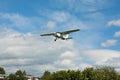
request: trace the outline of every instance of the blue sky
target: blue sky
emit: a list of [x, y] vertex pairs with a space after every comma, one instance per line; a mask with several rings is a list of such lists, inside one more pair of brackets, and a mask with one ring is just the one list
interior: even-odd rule
[[[119, 6], [120, 1], [118, 0], [63, 0], [27, 0], [5, 0], [0, 2], [0, 54], [4, 56], [0, 56], [0, 66], [3, 66], [8, 73], [13, 73], [17, 70], [19, 69], [26, 70], [28, 74], [31, 74], [39, 76], [40, 75], [46, 70], [54, 71], [64, 69], [83, 69], [88, 66], [92, 66], [105, 65], [112, 66], [116, 68], [116, 70], [120, 71], [120, 61], [119, 63], [120, 57], [120, 47], [119, 49], [120, 43], [120, 4]], [[78, 28], [82, 30], [78, 32], [71, 34], [73, 38], [72, 40], [65, 41], [59, 40], [55, 43], [53, 37], [40, 37], [39, 35], [43, 33], [47, 33], [51, 32], [62, 31], [71, 29], [75, 29]]]

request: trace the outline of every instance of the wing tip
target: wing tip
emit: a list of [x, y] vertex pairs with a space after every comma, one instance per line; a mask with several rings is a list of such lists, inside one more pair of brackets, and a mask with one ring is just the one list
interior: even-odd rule
[[76, 31], [80, 31], [80, 29], [76, 29]]

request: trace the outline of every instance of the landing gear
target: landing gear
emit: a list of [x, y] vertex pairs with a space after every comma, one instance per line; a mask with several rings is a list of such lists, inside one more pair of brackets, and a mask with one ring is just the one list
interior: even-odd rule
[[54, 41], [58, 40], [56, 39], [58, 38], [54, 39]]

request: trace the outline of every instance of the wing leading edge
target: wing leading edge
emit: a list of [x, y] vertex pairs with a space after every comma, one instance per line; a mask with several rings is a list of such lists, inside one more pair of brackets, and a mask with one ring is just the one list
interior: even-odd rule
[[[80, 31], [80, 29], [68, 30], [68, 31], [58, 32], [59, 33], [63, 35], [69, 34], [73, 32], [77, 32], [77, 31]], [[49, 33], [49, 34], [41, 34], [40, 36], [54, 36], [55, 35], [55, 33]], [[57, 33], [57, 32], [56, 32]]]
[[61, 34], [66, 35], [64, 34], [69, 34], [73, 32], [80, 31], [80, 29], [73, 29], [75, 30], [71, 30], [60, 32]]
[[47, 34], [42, 34], [39, 36], [53, 36], [54, 34], [55, 33], [51, 33]]

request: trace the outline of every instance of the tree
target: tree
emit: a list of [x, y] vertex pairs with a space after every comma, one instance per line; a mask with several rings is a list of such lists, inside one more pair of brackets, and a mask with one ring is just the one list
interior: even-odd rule
[[96, 73], [100, 80], [101, 77], [101, 80], [104, 80], [102, 79], [107, 80], [119, 80], [119, 73], [116, 72], [118, 71], [114, 71], [116, 70], [112, 67], [106, 66], [102, 67], [99, 67], [95, 69]]
[[43, 76], [42, 76], [40, 80], [120, 80], [120, 75], [117, 71], [116, 72], [114, 68], [110, 67], [99, 67], [95, 68], [91, 67], [92, 68], [87, 68], [82, 71], [78, 70], [67, 70], [69, 71], [63, 70], [57, 71], [52, 73], [52, 75], [49, 71], [45, 71]]
[[87, 68], [83, 71], [84, 79], [92, 80], [96, 80], [96, 78], [94, 68]]
[[17, 80], [17, 76], [14, 74], [10, 74], [8, 80]]
[[52, 75], [52, 80], [70, 80], [68, 78], [70, 77], [68, 76], [67, 71], [63, 70], [60, 71], [54, 72]]
[[84, 78], [82, 72], [79, 70], [74, 71], [76, 70], [69, 70], [67, 71], [68, 73], [69, 80], [83, 80]]
[[40, 79], [41, 80], [50, 80], [51, 73], [49, 71], [45, 71], [43, 75]]
[[5, 74], [5, 72], [4, 68], [0, 67], [0, 74]]
[[46, 80], [83, 80], [84, 79], [83, 76], [82, 72], [80, 70], [74, 71], [76, 70], [71, 70], [65, 71], [67, 70], [62, 70], [60, 71], [54, 72], [54, 73], [50, 75], [52, 76], [48, 79]]
[[15, 74], [17, 78], [17, 80], [27, 80], [26, 76], [26, 72], [24, 71], [18, 70]]

